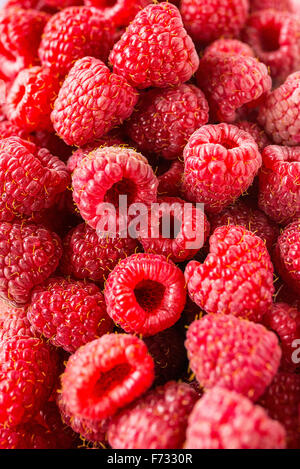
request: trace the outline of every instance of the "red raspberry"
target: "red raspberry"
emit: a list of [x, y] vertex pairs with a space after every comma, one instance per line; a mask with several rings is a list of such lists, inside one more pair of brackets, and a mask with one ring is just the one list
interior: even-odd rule
[[48, 399], [54, 385], [57, 373], [57, 358], [52, 349], [40, 339], [32, 337], [19, 337], [15, 336], [0, 343], [0, 379], [1, 383], [0, 388], [0, 423], [7, 427], [15, 426], [26, 421], [30, 420]]
[[30, 138], [27, 132], [22, 128], [18, 127], [18, 126], [13, 124], [8, 120], [4, 120], [0, 122], [0, 140], [10, 137], [19, 137], [24, 140], [30, 140]]
[[263, 129], [262, 129], [255, 123], [247, 121], [239, 121], [234, 123], [235, 126], [244, 131], [247, 132], [253, 137], [257, 144], [260, 151], [264, 151], [263, 150], [266, 146], [270, 145], [270, 141], [265, 133]]
[[259, 322], [272, 304], [272, 296], [274, 292], [273, 279], [273, 267], [266, 247], [262, 239], [240, 226], [223, 226], [215, 230], [209, 241], [210, 251], [203, 265], [194, 260], [189, 263], [184, 271], [189, 293], [193, 301], [208, 313], [230, 314], [236, 316]]
[[[108, 210], [107, 203], [113, 204], [115, 208], [119, 208], [119, 195], [126, 195], [128, 206], [135, 203], [142, 203], [148, 206], [156, 200], [158, 182], [151, 167], [142, 155], [131, 149], [120, 147], [103, 147], [89, 153], [87, 157], [82, 160], [75, 170], [72, 177], [73, 183], [73, 198], [79, 209], [82, 217], [90, 226], [101, 231], [101, 223], [103, 222], [105, 210]], [[122, 218], [124, 216], [120, 213], [118, 217]]]
[[274, 377], [279, 367], [281, 356], [281, 351], [276, 335], [261, 325], [229, 315], [214, 315], [210, 314], [192, 323], [189, 327], [185, 344], [190, 362], [190, 367], [195, 374], [200, 385], [207, 389], [218, 386], [240, 393], [255, 401], [262, 395]]
[[54, 128], [58, 134], [67, 144], [81, 146], [95, 141], [100, 138], [115, 126], [121, 124], [123, 120], [129, 117], [132, 112], [137, 100], [137, 93], [122, 77], [112, 74], [103, 62], [92, 57], [86, 57], [76, 62], [63, 84], [60, 90], [51, 115]]
[[108, 334], [85, 345], [78, 350], [69, 358], [65, 372], [62, 377], [62, 397], [70, 412], [79, 417], [95, 420], [100, 420], [111, 416], [119, 409], [128, 404], [138, 397], [151, 386], [154, 376], [154, 367], [153, 360], [149, 354], [146, 346], [143, 341], [134, 336], [125, 334]]
[[151, 0], [89, 0], [85, 0], [86, 5], [95, 7], [101, 11], [105, 17], [109, 21], [117, 26], [126, 26], [133, 20], [137, 13], [151, 2]]
[[[39, 56], [43, 66], [49, 68], [52, 72], [57, 73], [63, 76], [67, 74], [77, 60], [87, 56], [91, 56], [106, 61], [112, 44], [113, 28], [111, 22], [106, 19], [98, 9], [84, 6], [71, 6], [54, 15], [48, 22], [44, 30], [42, 40], [39, 49]], [[78, 86], [74, 86], [73, 94], [77, 87]]]
[[260, 404], [265, 408], [271, 418], [278, 420], [286, 429], [287, 437], [287, 444], [290, 449], [299, 449], [300, 445], [300, 438], [298, 416], [298, 407], [300, 403], [300, 376], [295, 374], [283, 372], [279, 372], [275, 377], [273, 381], [265, 393], [260, 400]]
[[43, 131], [38, 131], [33, 134], [34, 141], [36, 145], [43, 148], [47, 148], [50, 152], [52, 154], [59, 157], [62, 161], [66, 162], [71, 155], [74, 150], [74, 148], [68, 145], [52, 131], [53, 132]]
[[53, 273], [58, 265], [62, 252], [61, 242], [58, 236], [41, 225], [0, 222], [0, 292], [2, 296], [19, 305], [25, 304], [28, 301], [32, 288], [46, 279]]
[[[185, 201], [177, 197], [162, 197], [157, 199], [157, 211], [154, 212], [153, 207], [149, 210], [148, 217], [148, 224], [140, 229], [140, 240], [145, 252], [149, 252], [163, 255], [175, 262], [182, 262], [193, 257], [202, 248], [209, 233], [210, 226], [203, 210], [192, 205], [188, 206]], [[165, 232], [166, 227], [169, 233]]]
[[259, 175], [259, 206], [270, 218], [279, 223], [288, 223], [295, 217], [300, 215], [300, 188], [299, 184], [300, 176], [300, 146], [295, 148], [272, 145], [266, 147], [262, 153], [263, 161], [263, 165]]
[[150, 336], [170, 327], [177, 322], [184, 308], [186, 296], [184, 277], [180, 269], [174, 264], [163, 256], [152, 254], [135, 254], [123, 260], [117, 265], [109, 276], [105, 286], [105, 297], [108, 315], [125, 331]]
[[176, 6], [166, 2], [149, 5], [138, 13], [119, 41], [115, 44], [110, 54], [110, 59], [115, 73], [124, 77], [133, 86], [137, 88], [147, 88], [152, 86], [161, 88], [170, 86], [179, 85], [189, 80], [198, 67], [199, 59], [192, 41], [185, 31], [180, 14]]
[[249, 231], [253, 232], [257, 236], [263, 239], [269, 251], [270, 251], [276, 241], [279, 234], [279, 230], [276, 224], [269, 220], [265, 214], [259, 210], [252, 208], [241, 200], [238, 200], [235, 204], [228, 207], [220, 214], [212, 214], [209, 218], [211, 225], [211, 229], [212, 233], [217, 227], [232, 225], [239, 225], [244, 227]]
[[293, 12], [293, 0], [251, 0], [250, 7], [252, 12], [256, 11], [270, 9], [281, 11], [288, 11]]
[[248, 16], [249, 4], [248, 0], [181, 0], [180, 11], [183, 19], [184, 25], [194, 41], [205, 43], [209, 43], [221, 37], [237, 37], [244, 25]]
[[206, 393], [203, 398], [198, 401], [189, 417], [187, 432], [187, 439], [185, 445], [185, 449], [285, 449], [286, 444], [285, 439], [286, 436], [284, 428], [276, 421], [269, 418], [264, 410], [260, 407], [255, 405], [245, 397], [237, 393], [221, 388], [214, 388]]
[[[25, 308], [14, 308], [8, 307], [6, 312], [0, 320], [0, 342], [7, 339], [15, 336], [30, 337], [34, 335], [32, 331], [30, 322], [28, 321], [26, 312]], [[2, 317], [2, 311], [1, 314]]]
[[218, 39], [209, 45], [205, 50], [205, 54], [211, 53], [209, 54], [222, 53], [227, 53], [232, 55], [235, 54], [245, 56], [255, 57], [254, 52], [249, 45], [239, 40], [235, 39]]
[[63, 162], [56, 157], [51, 155], [49, 151], [45, 149], [39, 149], [32, 143], [27, 142], [17, 137], [10, 137], [0, 141], [0, 181], [2, 192], [0, 207], [0, 219], [4, 221], [11, 221], [17, 216], [27, 215], [31, 216], [33, 212], [37, 212], [54, 205], [57, 195], [64, 191], [69, 182], [69, 174]]
[[71, 449], [71, 445], [67, 446], [61, 446], [61, 435], [57, 435], [46, 429], [41, 425], [32, 421], [25, 424], [10, 428], [0, 427], [0, 449]]
[[[16, 7], [16, 8], [20, 8], [25, 10], [32, 9], [49, 13], [53, 14], [56, 10], [51, 8], [48, 4], [47, 0], [7, 0], [4, 6], [5, 9]], [[75, 2], [77, 0], [70, 0]]]
[[176, 158], [182, 154], [183, 149], [191, 135], [200, 127], [208, 122], [209, 114], [208, 104], [202, 91], [193, 85], [183, 84], [176, 88], [168, 88], [161, 90], [154, 89], [145, 92], [141, 97], [138, 103], [136, 110], [131, 117], [127, 125], [128, 136], [131, 138], [141, 152], [150, 153], [155, 153], [165, 158], [172, 159]]
[[267, 68], [263, 63], [259, 62], [255, 58], [241, 55], [218, 53], [209, 54], [205, 54], [201, 60], [196, 76], [198, 85], [204, 92], [209, 104], [212, 115], [217, 121], [233, 122], [236, 118], [236, 113], [242, 106], [246, 104], [254, 106], [259, 97], [261, 100], [265, 93], [271, 89], [272, 81]]
[[295, 72], [288, 77], [284, 84], [269, 93], [259, 110], [258, 120], [268, 135], [272, 138], [275, 143], [285, 145], [296, 145], [300, 143], [300, 115], [299, 111], [300, 107], [300, 72]]
[[299, 218], [287, 226], [277, 240], [277, 244], [275, 250], [275, 264], [280, 275], [283, 279], [296, 293], [300, 298], [300, 225], [300, 218]]
[[1, 52], [0, 63], [0, 77], [7, 81], [14, 79], [18, 72], [25, 68], [38, 63], [37, 53], [42, 33], [45, 25], [49, 18], [48, 14], [31, 9], [25, 10], [18, 8], [3, 9], [0, 13], [0, 48]]
[[156, 173], [158, 177], [158, 194], [162, 196], [176, 197], [179, 194], [182, 180], [184, 171], [184, 166], [182, 162], [178, 160], [175, 160], [169, 163], [169, 162], [165, 160], [160, 162], [158, 168], [158, 172]]
[[[63, 422], [59, 407], [55, 401], [49, 400], [35, 417], [35, 421], [41, 425], [51, 434], [56, 436], [58, 449], [69, 449], [73, 448], [75, 444], [77, 439], [77, 435]], [[56, 400], [57, 395], [55, 395], [55, 400]]]
[[261, 165], [261, 157], [257, 145], [251, 135], [234, 126], [223, 123], [223, 124], [203, 126], [191, 136], [184, 150], [184, 194], [187, 200], [204, 203], [207, 212], [218, 213], [237, 198], [251, 185], [256, 174]]
[[181, 449], [185, 439], [185, 433], [189, 415], [199, 397], [192, 387], [185, 383], [178, 383], [171, 381], [164, 385], [150, 391], [144, 396], [112, 418], [108, 432], [108, 438], [110, 446], [115, 449]]
[[71, 230], [64, 240], [63, 245], [64, 251], [61, 261], [60, 268], [64, 275], [70, 275], [75, 278], [80, 279], [88, 279], [103, 286], [106, 279], [115, 266], [123, 259], [136, 252], [138, 248], [138, 242], [131, 238], [98, 238], [96, 231], [84, 223], [82, 223]]
[[52, 124], [50, 118], [51, 111], [59, 90], [59, 81], [50, 70], [38, 66], [22, 70], [18, 75], [11, 88], [8, 95], [6, 105], [6, 113], [12, 123], [24, 129], [29, 132], [39, 129], [52, 130]]

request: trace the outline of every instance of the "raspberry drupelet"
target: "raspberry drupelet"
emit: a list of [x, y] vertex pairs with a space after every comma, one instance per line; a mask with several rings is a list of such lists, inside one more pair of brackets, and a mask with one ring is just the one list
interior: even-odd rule
[[0, 138], [1, 140], [9, 137], [18, 137], [21, 139], [30, 141], [35, 140], [30, 136], [28, 134], [24, 129], [18, 126], [11, 123], [12, 122], [8, 120], [4, 120], [0, 122]]
[[15, 308], [8, 306], [5, 310], [0, 312], [0, 343], [4, 340], [17, 336], [28, 337], [33, 337], [34, 335], [31, 325], [27, 318], [26, 309], [24, 308]]
[[213, 42], [207, 47], [205, 49], [204, 53], [206, 54], [225, 53], [233, 55], [234, 54], [245, 56], [255, 57], [254, 52], [249, 45], [239, 40], [235, 39], [222, 39], [217, 40]]
[[300, 298], [300, 218], [299, 218], [284, 228], [282, 233], [279, 237], [275, 249], [275, 254], [274, 258], [276, 267], [281, 277], [296, 293]]
[[235, 126], [244, 131], [247, 132], [253, 137], [257, 144], [260, 151], [264, 151], [263, 150], [266, 146], [270, 145], [270, 141], [263, 129], [257, 124], [253, 122], [247, 121], [241, 120], [243, 121], [238, 121], [234, 123]]
[[101, 420], [115, 414], [117, 410], [130, 403], [146, 391], [152, 384], [154, 377], [154, 363], [143, 341], [132, 335], [122, 334], [107, 334], [85, 345], [76, 351], [68, 360], [65, 371], [62, 377], [62, 398], [70, 412], [78, 417], [94, 420]]
[[168, 261], [165, 256], [147, 253], [143, 254], [135, 254], [121, 261], [110, 274], [106, 283], [104, 291], [108, 314], [124, 331], [150, 336], [170, 327], [176, 323], [183, 311], [186, 299], [186, 294], [184, 277], [181, 271], [172, 261]]
[[146, 6], [151, 3], [151, 0], [117, 0], [113, 1], [109, 0], [84, 0], [85, 5], [96, 7], [103, 14], [106, 19], [114, 24], [119, 27], [123, 26], [127, 26], [133, 20], [137, 13], [141, 10]]

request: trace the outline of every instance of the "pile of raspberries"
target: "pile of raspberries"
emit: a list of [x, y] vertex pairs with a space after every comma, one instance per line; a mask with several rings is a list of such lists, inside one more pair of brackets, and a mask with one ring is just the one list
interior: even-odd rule
[[[0, 14], [0, 449], [74, 449], [78, 448], [147, 449], [300, 449], [300, 2], [292, 0], [7, 0]], [[129, 205], [142, 204], [148, 216], [154, 204], [162, 206], [155, 225], [156, 235], [143, 224], [136, 237], [117, 230], [111, 237], [102, 232], [104, 210], [115, 209], [116, 227], [123, 226], [119, 196], [126, 196]], [[173, 228], [167, 236], [162, 227], [171, 209]], [[189, 207], [178, 224], [176, 208]], [[202, 242], [193, 243], [196, 225]]]

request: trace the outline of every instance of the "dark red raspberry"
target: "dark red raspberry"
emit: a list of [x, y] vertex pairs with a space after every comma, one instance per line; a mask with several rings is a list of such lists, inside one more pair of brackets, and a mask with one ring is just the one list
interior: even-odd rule
[[178, 87], [159, 90], [154, 89], [145, 92], [141, 97], [134, 112], [131, 117], [127, 125], [128, 134], [140, 151], [147, 154], [155, 153], [168, 159], [173, 159], [182, 155], [183, 149], [192, 133], [208, 122], [209, 114], [208, 104], [202, 91], [193, 85], [187, 84], [183, 84]]
[[63, 241], [63, 255], [61, 260], [60, 269], [64, 275], [70, 275], [74, 278], [81, 279], [88, 279], [103, 286], [109, 274], [118, 263], [123, 259], [134, 253], [138, 250], [138, 245], [137, 241], [131, 238], [98, 238], [96, 231], [84, 223], [82, 223], [71, 230]]
[[60, 89], [58, 97], [55, 102], [51, 117], [54, 128], [58, 134], [67, 144], [81, 146], [99, 139], [114, 127], [122, 123], [122, 121], [130, 116], [137, 101], [137, 92], [121, 77], [111, 73], [104, 63], [92, 57], [86, 57], [76, 62]]
[[183, 177], [184, 170], [184, 166], [182, 162], [178, 160], [176, 160], [169, 162], [166, 160], [160, 161], [156, 172], [158, 179], [158, 194], [162, 196], [176, 197], [180, 192], [181, 184]]
[[189, 417], [187, 432], [187, 439], [185, 445], [185, 449], [285, 449], [286, 445], [286, 437], [285, 430], [279, 422], [270, 419], [264, 410], [260, 406], [256, 406], [244, 396], [222, 388], [214, 388], [206, 393], [203, 398], [198, 401]]
[[185, 383], [178, 383], [171, 381], [162, 386], [158, 387], [150, 391], [134, 403], [129, 406], [113, 417], [108, 429], [108, 440], [111, 447], [115, 449], [177, 449], [181, 448], [185, 440], [185, 433], [189, 415], [198, 399], [198, 395], [191, 386]]
[[195, 374], [200, 385], [207, 389], [218, 386], [243, 394], [255, 402], [264, 392], [276, 374], [280, 363], [281, 351], [276, 335], [261, 325], [229, 315], [218, 315], [208, 314], [203, 318], [192, 323], [188, 329], [185, 345], [187, 349], [190, 367]]
[[244, 105], [249, 105], [254, 106], [259, 98], [262, 99], [265, 93], [271, 89], [272, 81], [266, 66], [253, 57], [232, 54], [216, 53], [210, 54], [205, 54], [201, 60], [196, 76], [198, 85], [204, 92], [209, 104], [211, 114], [216, 121], [235, 122], [237, 115], [237, 111]]
[[[109, 210], [106, 204], [110, 203], [117, 209], [119, 206], [119, 195], [127, 196], [127, 205], [138, 203], [142, 203], [148, 206], [156, 200], [158, 181], [153, 171], [146, 158], [136, 151], [122, 147], [103, 147], [89, 153], [87, 157], [82, 160], [75, 170], [72, 176], [73, 184], [73, 198], [79, 209], [82, 217], [89, 225], [97, 230], [99, 235], [104, 228], [105, 211]], [[126, 218], [127, 214], [118, 213], [120, 219]]]
[[59, 90], [59, 81], [49, 69], [37, 66], [22, 70], [18, 75], [11, 88], [8, 95], [6, 105], [6, 112], [8, 117], [12, 123], [30, 132], [38, 129], [43, 130], [52, 130], [52, 125], [50, 115]]
[[253, 180], [261, 165], [262, 160], [256, 143], [252, 136], [232, 125], [223, 123], [221, 124], [204, 126], [195, 132], [190, 138], [184, 150], [184, 185], [183, 192], [187, 200], [204, 203], [206, 212], [218, 213], [225, 207], [233, 202], [252, 184]]
[[217, 227], [231, 225], [237, 225], [244, 226], [247, 230], [252, 232], [257, 236], [263, 239], [269, 251], [270, 251], [276, 241], [279, 234], [279, 230], [276, 224], [269, 220], [267, 216], [261, 211], [252, 207], [240, 200], [238, 200], [235, 204], [228, 207], [225, 210], [219, 214], [212, 214], [209, 218], [211, 225], [211, 232], [213, 232]]
[[259, 322], [272, 304], [272, 296], [274, 292], [273, 279], [273, 267], [266, 247], [262, 239], [240, 226], [223, 226], [215, 230], [209, 241], [210, 247], [210, 252], [203, 264], [196, 261], [190, 261], [185, 270], [185, 276], [189, 293], [193, 301], [208, 313], [228, 314]]
[[15, 78], [19, 71], [32, 65], [36, 65], [38, 61], [37, 53], [43, 30], [45, 25], [50, 17], [48, 14], [31, 9], [25, 10], [18, 8], [1, 9], [0, 16], [0, 48], [1, 52], [0, 63], [0, 78], [9, 81]]
[[68, 360], [65, 371], [62, 377], [62, 397], [70, 412], [78, 417], [94, 420], [104, 419], [114, 414], [118, 410], [131, 402], [138, 397], [150, 387], [154, 378], [154, 363], [143, 341], [134, 336], [125, 334], [107, 334], [98, 339], [93, 341], [80, 348]]
[[[42, 65], [48, 68], [53, 72], [65, 76], [69, 71], [77, 60], [87, 56], [91, 56], [106, 61], [112, 44], [113, 28], [111, 21], [107, 20], [98, 9], [85, 6], [71, 6], [55, 14], [48, 22], [44, 30], [41, 43], [39, 49], [39, 55]], [[73, 92], [78, 87], [74, 86]]]
[[56, 379], [57, 371], [57, 357], [52, 349], [40, 339], [32, 337], [19, 337], [15, 336], [0, 343], [0, 423], [6, 427], [11, 427], [30, 420], [35, 414], [49, 398]]
[[12, 124], [9, 120], [4, 120], [0, 122], [0, 140], [10, 137], [15, 137], [15, 136], [19, 137], [24, 140], [29, 140], [31, 139], [26, 131], [22, 128], [21, 128], [16, 125]]
[[299, 310], [300, 310], [300, 298], [296, 292], [289, 287], [286, 283], [281, 280], [283, 279], [278, 278], [275, 284], [276, 288], [276, 293], [275, 291], [274, 297], [278, 303], [281, 302], [287, 303], [290, 306]]
[[293, 3], [297, 3], [297, 0], [251, 0], [250, 5], [251, 11], [257, 11], [261, 10], [272, 9], [282, 11], [288, 11], [292, 12], [294, 11], [293, 7]]
[[30, 337], [34, 336], [31, 326], [30, 322], [28, 321], [26, 312], [25, 308], [16, 308], [8, 307], [5, 313], [1, 311], [0, 316], [1, 316], [0, 323], [0, 342], [7, 339], [15, 336]]
[[180, 10], [184, 24], [188, 32], [195, 41], [207, 44], [221, 37], [237, 37], [244, 25], [248, 16], [249, 4], [248, 0], [181, 0]]
[[279, 372], [275, 377], [273, 381], [265, 393], [260, 400], [260, 404], [265, 408], [271, 418], [278, 420], [286, 429], [287, 437], [287, 446], [291, 449], [299, 449], [300, 445], [300, 438], [298, 416], [298, 407], [300, 403], [300, 375], [284, 372]]
[[4, 221], [11, 221], [17, 216], [31, 216], [33, 212], [37, 212], [50, 207], [54, 204], [58, 194], [64, 191], [69, 182], [69, 174], [63, 162], [55, 156], [51, 155], [47, 149], [39, 149], [32, 143], [27, 142], [17, 137], [10, 137], [0, 141], [0, 181], [2, 192], [0, 207], [0, 219]]
[[74, 148], [66, 144], [58, 135], [54, 133], [52, 128], [52, 132], [44, 131], [37, 131], [33, 134], [33, 138], [36, 145], [43, 148], [47, 148], [50, 152], [52, 154], [59, 157], [62, 161], [66, 162], [71, 155], [74, 150]]
[[283, 279], [296, 293], [300, 298], [300, 218], [299, 218], [287, 226], [279, 237], [276, 245], [274, 258], [276, 267], [280, 275]]
[[198, 67], [199, 59], [192, 41], [185, 31], [179, 11], [175, 6], [166, 2], [158, 4], [151, 4], [138, 13], [118, 42], [114, 46], [110, 55], [110, 61], [113, 66], [114, 73], [123, 76], [133, 86], [137, 88], [159, 87], [159, 88], [178, 85], [189, 80]]
[[254, 52], [249, 45], [239, 40], [235, 39], [218, 39], [209, 45], [205, 50], [205, 54], [212, 53], [210, 54], [221, 53], [227, 53], [232, 55], [235, 54], [245, 56], [255, 57]]
[[46, 429], [41, 425], [32, 421], [25, 424], [10, 428], [0, 427], [0, 449], [37, 449], [41, 450], [46, 449], [71, 449], [71, 443], [69, 446], [61, 445], [61, 435], [57, 435]]
[[29, 298], [32, 288], [47, 279], [55, 270], [59, 263], [62, 252], [61, 242], [58, 236], [41, 225], [0, 222], [0, 295], [16, 304], [21, 305], [26, 304]]
[[48, 339], [54, 345], [62, 348], [68, 352], [73, 353], [81, 346], [113, 330], [113, 323], [107, 314], [103, 295], [95, 284], [65, 279], [61, 277], [53, 277], [33, 289], [30, 304], [27, 310], [27, 316], [35, 331], [41, 334]]
[[86, 5], [95, 7], [101, 11], [107, 20], [108, 20], [117, 26], [126, 26], [133, 20], [137, 13], [147, 5], [151, 3], [151, 0], [84, 0]]
[[247, 121], [239, 121], [234, 123], [235, 126], [244, 131], [247, 132], [253, 137], [257, 144], [260, 151], [264, 151], [263, 150], [266, 146], [270, 145], [270, 141], [265, 133], [263, 129], [262, 129], [255, 123]]
[[73, 431], [63, 422], [59, 407], [58, 406], [55, 401], [51, 401], [49, 400], [35, 417], [35, 421], [46, 429], [48, 435], [50, 435], [54, 437], [56, 441], [56, 444], [54, 448], [61, 449], [71, 449], [75, 447], [77, 437]]
[[184, 277], [180, 269], [174, 264], [161, 255], [149, 254], [135, 254], [123, 260], [117, 265], [109, 276], [105, 286], [105, 297], [108, 315], [125, 331], [150, 336], [170, 327], [177, 322], [184, 308], [186, 296]]

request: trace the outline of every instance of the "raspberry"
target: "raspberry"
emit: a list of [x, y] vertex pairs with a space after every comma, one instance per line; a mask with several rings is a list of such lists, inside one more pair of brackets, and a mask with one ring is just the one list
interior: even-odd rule
[[273, 266], [263, 240], [241, 226], [223, 226], [215, 230], [209, 241], [210, 247], [210, 252], [203, 264], [191, 260], [185, 269], [185, 276], [190, 296], [194, 302], [208, 313], [230, 314], [236, 316], [259, 322], [271, 306], [274, 289], [273, 282]]
[[34, 141], [36, 145], [43, 148], [47, 148], [50, 152], [52, 154], [59, 157], [62, 161], [66, 162], [71, 155], [75, 148], [69, 146], [60, 138], [54, 132], [42, 131], [38, 131], [34, 133]]
[[300, 189], [299, 185], [300, 171], [300, 146], [295, 148], [272, 145], [266, 147], [262, 153], [263, 161], [263, 165], [259, 175], [259, 206], [270, 218], [279, 223], [287, 223], [300, 214]]
[[252, 12], [261, 10], [272, 9], [280, 11], [288, 11], [293, 12], [293, 0], [251, 0], [250, 7]]
[[284, 84], [269, 93], [259, 110], [258, 120], [268, 135], [272, 138], [275, 143], [285, 145], [298, 145], [300, 142], [300, 116], [299, 112], [300, 102], [300, 95], [299, 91], [300, 87], [300, 72], [296, 72], [288, 76]]
[[95, 7], [101, 11], [107, 20], [111, 22], [117, 26], [126, 26], [133, 20], [137, 13], [151, 2], [151, 0], [112, 0], [85, 0], [86, 5]]
[[205, 54], [211, 53], [209, 54], [222, 53], [227, 53], [233, 55], [233, 54], [245, 56], [255, 57], [254, 52], [249, 45], [239, 40], [235, 39], [218, 39], [209, 45], [205, 50]]
[[109, 444], [115, 449], [181, 449], [185, 439], [185, 432], [187, 425], [189, 415], [199, 397], [192, 387], [185, 383], [178, 383], [171, 381], [164, 385], [148, 392], [147, 394], [112, 418], [112, 420], [109, 426], [108, 435]]
[[259, 62], [255, 58], [241, 55], [218, 53], [211, 54], [205, 54], [201, 60], [196, 76], [198, 85], [204, 92], [209, 104], [211, 114], [217, 121], [232, 122], [236, 119], [238, 110], [245, 104], [254, 106], [258, 98], [262, 99], [265, 93], [271, 89], [272, 81], [267, 68], [263, 63]]
[[81, 146], [94, 141], [100, 138], [115, 126], [121, 124], [123, 120], [129, 117], [132, 112], [137, 100], [137, 93], [122, 77], [112, 74], [103, 62], [92, 57], [86, 57], [76, 62], [60, 89], [58, 97], [55, 102], [51, 117], [54, 128], [58, 134], [67, 144]]
[[19, 73], [10, 90], [7, 98], [6, 109], [7, 115], [12, 123], [24, 129], [29, 132], [39, 129], [51, 130], [52, 126], [50, 118], [50, 114], [55, 100], [59, 90], [59, 83], [57, 79], [50, 70], [38, 66], [23, 70]]
[[[180, 189], [184, 170], [184, 166], [182, 162], [178, 160], [175, 160], [169, 163], [170, 162], [166, 161], [159, 164], [157, 176], [158, 176], [158, 194], [164, 196], [174, 197], [178, 196]], [[158, 173], [162, 170], [161, 174]]]
[[[39, 56], [43, 66], [49, 68], [52, 72], [57, 73], [63, 76], [67, 74], [77, 60], [87, 56], [91, 56], [106, 61], [112, 44], [113, 28], [110, 21], [108, 21], [98, 9], [85, 6], [71, 6], [54, 15], [48, 22], [44, 30], [42, 40], [39, 49]], [[78, 87], [75, 85], [72, 92]]]
[[279, 273], [285, 282], [300, 296], [299, 292], [300, 290], [300, 218], [287, 226], [277, 240], [275, 251], [275, 264]]
[[270, 142], [268, 138], [263, 129], [262, 129], [255, 123], [250, 122], [246, 121], [239, 121], [234, 123], [235, 126], [244, 131], [247, 132], [253, 137], [257, 144], [260, 151], [264, 151], [263, 150], [266, 146], [270, 145]]
[[185, 445], [185, 449], [285, 449], [286, 444], [285, 439], [285, 430], [278, 422], [269, 418], [264, 410], [260, 406], [256, 406], [244, 396], [228, 390], [220, 388], [214, 388], [206, 393], [196, 404], [189, 418], [187, 432], [187, 439]]
[[110, 61], [113, 66], [113, 71], [127, 79], [130, 84], [136, 88], [159, 87], [177, 86], [189, 80], [198, 67], [199, 59], [192, 41], [185, 31], [180, 14], [176, 6], [166, 2], [149, 5], [139, 12], [120, 39], [114, 46], [110, 54]]
[[68, 360], [65, 371], [62, 377], [62, 397], [70, 412], [79, 417], [95, 420], [104, 419], [112, 415], [118, 410], [138, 397], [151, 386], [154, 376], [154, 364], [143, 341], [134, 336], [125, 334], [108, 334], [85, 345], [75, 352]]
[[211, 225], [211, 230], [212, 232], [218, 227], [230, 225], [239, 225], [244, 227], [249, 231], [253, 232], [257, 236], [264, 240], [267, 248], [270, 252], [279, 235], [279, 231], [275, 223], [269, 220], [265, 214], [258, 209], [254, 209], [239, 199], [235, 204], [228, 207], [222, 212], [219, 214], [212, 214], [209, 218]]
[[52, 277], [42, 284], [34, 288], [31, 295], [31, 301], [27, 311], [27, 316], [35, 331], [41, 334], [48, 339], [52, 344], [65, 350], [71, 353], [75, 352], [79, 347], [113, 330], [113, 324], [106, 312], [106, 308], [103, 295], [95, 284], [69, 280], [59, 277]]
[[194, 41], [207, 44], [221, 37], [237, 37], [246, 22], [249, 8], [249, 4], [248, 0], [181, 0], [180, 11], [183, 19], [184, 25]]
[[203, 126], [191, 136], [184, 150], [184, 195], [187, 200], [204, 203], [207, 212], [218, 213], [237, 198], [251, 185], [256, 174], [261, 165], [261, 157], [257, 145], [251, 135], [234, 126], [223, 123], [223, 124]]
[[32, 288], [47, 279], [55, 270], [58, 265], [62, 252], [61, 242], [58, 236], [41, 225], [0, 222], [0, 290], [1, 296], [8, 299], [18, 305], [23, 305], [28, 301]]
[[263, 10], [252, 14], [248, 20], [243, 35], [244, 40], [251, 46], [258, 58], [270, 68], [271, 76], [280, 81], [284, 81], [289, 74], [299, 69], [300, 65], [300, 22], [297, 17], [287, 12], [272, 10]]
[[7, 339], [14, 337], [14, 336], [31, 337], [33, 336], [31, 325], [28, 320], [25, 308], [14, 308], [8, 307], [6, 313], [1, 317], [0, 324], [0, 342]]
[[0, 122], [0, 140], [10, 137], [19, 137], [24, 140], [29, 140], [29, 137], [27, 132], [22, 128], [21, 128], [16, 125], [12, 124], [10, 120], [4, 120]]
[[39, 149], [33, 144], [25, 141], [17, 137], [10, 137], [0, 141], [0, 181], [2, 192], [0, 207], [0, 219], [4, 221], [11, 221], [17, 216], [25, 215], [30, 216], [33, 212], [37, 212], [54, 205], [57, 194], [64, 191], [69, 182], [69, 174], [63, 162], [56, 157], [51, 155], [49, 151], [45, 149]]
[[88, 279], [103, 286], [105, 281], [109, 274], [118, 263], [121, 260], [136, 252], [138, 248], [138, 244], [136, 240], [129, 238], [98, 238], [96, 231], [84, 223], [82, 223], [71, 230], [64, 240], [63, 245], [64, 251], [61, 261], [60, 268], [64, 275], [70, 275], [74, 278], [81, 279]]
[[[141, 228], [139, 241], [141, 242], [145, 252], [149, 252], [163, 255], [175, 262], [182, 262], [193, 257], [203, 246], [208, 235], [210, 226], [204, 213], [200, 208], [196, 208], [192, 204], [188, 207], [185, 201], [179, 198], [173, 197], [162, 197], [157, 199], [158, 207], [157, 212], [154, 214], [153, 206], [149, 211], [148, 218], [149, 222], [146, 226]], [[169, 233], [165, 232], [166, 227]]]
[[154, 89], [145, 92], [141, 97], [136, 108], [127, 125], [128, 136], [131, 138], [141, 152], [150, 153], [155, 153], [165, 158], [172, 159], [176, 158], [182, 154], [183, 149], [189, 138], [198, 128], [207, 123], [209, 116], [209, 111], [207, 102], [203, 93], [195, 85], [183, 84], [175, 88], [168, 88], [161, 90]]
[[0, 63], [0, 77], [6, 81], [14, 79], [18, 72], [25, 68], [29, 67], [38, 63], [37, 53], [41, 37], [44, 27], [50, 16], [46, 13], [31, 9], [25, 10], [18, 8], [3, 9], [0, 13], [0, 48], [1, 52]]
[[45, 429], [46, 429], [48, 435], [51, 435], [56, 440], [54, 448], [61, 449], [74, 449], [77, 437], [73, 431], [63, 422], [61, 416], [60, 411], [56, 402], [49, 400], [35, 417], [35, 421]]
[[[82, 217], [90, 226], [101, 231], [101, 224], [103, 225], [104, 214], [105, 210], [108, 210], [107, 203], [113, 204], [115, 208], [118, 208], [120, 195], [126, 195], [128, 206], [135, 203], [142, 203], [148, 206], [156, 200], [158, 182], [151, 167], [143, 156], [131, 149], [120, 147], [103, 147], [89, 153], [87, 157], [82, 160], [75, 170], [72, 177], [73, 183], [73, 198], [79, 209]], [[124, 216], [119, 213], [120, 220]]]
[[107, 311], [111, 318], [126, 332], [132, 332], [146, 336], [154, 335], [159, 332], [170, 327], [177, 322], [184, 308], [186, 297], [184, 277], [180, 269], [174, 264], [161, 255], [149, 254], [134, 254], [123, 260], [117, 265], [109, 276], [105, 286], [105, 298], [107, 306]]
[[20, 8], [25, 10], [32, 9], [49, 13], [53, 13], [54, 12], [47, 4], [47, 0], [6, 0], [4, 8], [8, 9], [9, 8]]
[[22, 425], [18, 425], [17, 427], [9, 428], [0, 427], [0, 449], [70, 449], [70, 446], [64, 447], [60, 444], [61, 440], [61, 435], [55, 435], [41, 425], [40, 425], [32, 421]]
[[53, 351], [42, 340], [32, 337], [17, 337], [15, 336], [0, 343], [0, 399], [1, 403], [0, 410], [0, 422], [2, 425], [12, 427], [30, 420], [35, 413], [39, 410], [49, 397], [55, 382], [57, 371], [57, 358]]

